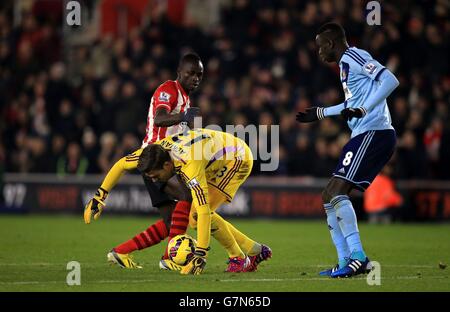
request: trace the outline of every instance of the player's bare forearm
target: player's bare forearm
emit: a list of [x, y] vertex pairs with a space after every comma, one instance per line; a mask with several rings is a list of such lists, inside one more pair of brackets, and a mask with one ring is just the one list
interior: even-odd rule
[[183, 121], [183, 113], [174, 114], [170, 114], [164, 109], [158, 109], [156, 112], [155, 119], [154, 117], [154, 122], [157, 127], [167, 127], [178, 124]]
[[169, 179], [164, 189], [164, 192], [169, 195], [180, 201], [192, 202], [192, 200], [191, 191], [187, 188], [186, 184], [182, 181], [179, 175], [175, 174], [172, 178]]

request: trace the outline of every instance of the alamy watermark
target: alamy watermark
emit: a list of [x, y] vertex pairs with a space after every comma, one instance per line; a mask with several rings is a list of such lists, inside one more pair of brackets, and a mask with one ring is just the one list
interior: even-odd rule
[[371, 261], [372, 268], [370, 272], [369, 272], [367, 276], [366, 281], [369, 286], [380, 286], [381, 284], [381, 266], [379, 262], [375, 261]]
[[79, 2], [77, 1], [67, 1], [64, 6], [63, 11], [64, 9], [65, 23], [69, 26], [81, 26], [81, 6]]
[[[171, 150], [173, 155], [180, 156], [184, 161], [191, 160], [232, 160], [238, 157], [244, 160], [254, 159], [260, 162], [260, 170], [266, 172], [275, 171], [279, 168], [280, 148], [280, 134], [279, 125], [261, 125], [257, 126], [252, 124], [244, 126], [242, 125], [226, 125], [224, 129], [218, 125], [212, 124], [203, 127], [202, 122], [202, 117], [195, 117], [192, 131], [188, 132], [189, 128], [184, 125], [180, 125], [181, 132], [172, 137], [175, 141], [187, 136], [187, 142], [183, 145], [177, 144], [173, 144], [168, 141], [161, 142], [161, 146], [168, 150]], [[223, 141], [219, 140], [214, 141], [205, 139], [209, 137], [200, 131], [196, 131], [196, 129], [206, 129], [225, 132], [231, 135], [224, 136]], [[217, 146], [217, 142], [222, 142], [223, 146]]]
[[366, 19], [367, 24], [371, 26], [376, 25], [381, 25], [381, 6], [379, 2], [377, 1], [371, 1], [367, 3], [366, 8], [367, 12]]
[[66, 278], [66, 282], [68, 286], [73, 286], [77, 285], [77, 286], [81, 285], [81, 267], [79, 262], [75, 261], [71, 261], [67, 263], [66, 268], [66, 269], [70, 271], [67, 275]]

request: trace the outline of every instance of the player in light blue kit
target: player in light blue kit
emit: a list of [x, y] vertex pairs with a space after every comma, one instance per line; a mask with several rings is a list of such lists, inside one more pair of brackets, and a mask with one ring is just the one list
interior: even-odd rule
[[323, 201], [330, 233], [338, 254], [338, 265], [322, 272], [319, 274], [334, 277], [349, 277], [370, 271], [372, 266], [362, 247], [355, 212], [349, 197], [350, 191], [355, 188], [364, 191], [392, 156], [396, 142], [396, 136], [395, 131], [391, 124], [391, 119], [386, 99], [399, 84], [398, 80], [388, 69], [372, 58], [368, 52], [354, 47], [349, 47], [342, 26], [335, 23], [327, 23], [320, 28], [316, 37], [316, 43], [319, 48], [319, 57], [326, 62], [338, 62], [340, 69], [340, 77], [345, 95], [345, 102], [328, 108], [313, 107], [297, 114], [297, 122], [311, 122], [335, 115], [341, 115], [348, 121], [348, 125], [352, 132], [351, 139], [344, 147], [338, 164], [330, 180], [322, 194]]

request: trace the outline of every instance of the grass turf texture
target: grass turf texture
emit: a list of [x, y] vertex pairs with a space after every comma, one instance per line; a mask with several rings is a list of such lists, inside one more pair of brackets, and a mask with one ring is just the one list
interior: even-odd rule
[[[141, 270], [126, 270], [106, 263], [106, 254], [113, 247], [148, 227], [156, 219], [143, 217], [113, 217], [105, 215], [90, 225], [85, 225], [81, 216], [0, 216], [0, 291], [201, 291], [280, 291], [284, 292], [295, 291], [450, 291], [450, 269], [438, 264], [450, 264], [450, 237], [448, 224], [429, 224], [359, 225], [364, 244], [370, 258], [381, 263], [381, 286], [367, 286], [366, 276], [339, 280], [317, 276], [319, 271], [336, 263], [335, 251], [332, 245], [325, 221], [247, 220], [230, 220], [233, 224], [256, 240], [267, 244], [273, 249], [273, 259], [261, 264], [258, 272], [231, 274], [222, 272], [226, 267], [226, 253], [213, 238], [206, 271], [200, 276], [182, 276], [178, 273], [159, 270], [158, 263], [166, 242], [134, 253], [134, 258], [145, 267]], [[66, 282], [66, 264], [73, 259], [81, 264], [81, 286], [68, 286]], [[195, 236], [195, 232], [189, 230], [190, 234]]]

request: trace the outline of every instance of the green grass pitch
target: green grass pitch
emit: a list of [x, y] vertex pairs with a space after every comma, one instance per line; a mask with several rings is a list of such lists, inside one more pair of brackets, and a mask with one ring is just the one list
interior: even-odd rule
[[[361, 236], [369, 256], [381, 264], [381, 286], [368, 286], [365, 276], [338, 280], [318, 276], [318, 271], [335, 263], [335, 251], [332, 245], [325, 221], [277, 220], [249, 220], [235, 219], [230, 221], [240, 229], [256, 240], [270, 245], [273, 251], [273, 259], [261, 264], [258, 272], [233, 274], [224, 273], [226, 257], [224, 250], [213, 240], [206, 270], [201, 276], [182, 276], [176, 272], [159, 271], [158, 264], [165, 243], [135, 253], [135, 259], [145, 267], [141, 270], [126, 270], [106, 263], [106, 254], [112, 247], [143, 230], [156, 219], [147, 217], [112, 217], [105, 213], [98, 221], [88, 225], [83, 224], [82, 216], [0, 216], [0, 291], [175, 291], [179, 292], [190, 291], [280, 291], [284, 292], [311, 291], [450, 291], [450, 268], [438, 263], [450, 264], [450, 228], [448, 224], [410, 224], [374, 225], [360, 224]], [[70, 286], [66, 285], [67, 263], [74, 260], [81, 264], [81, 286]]]

